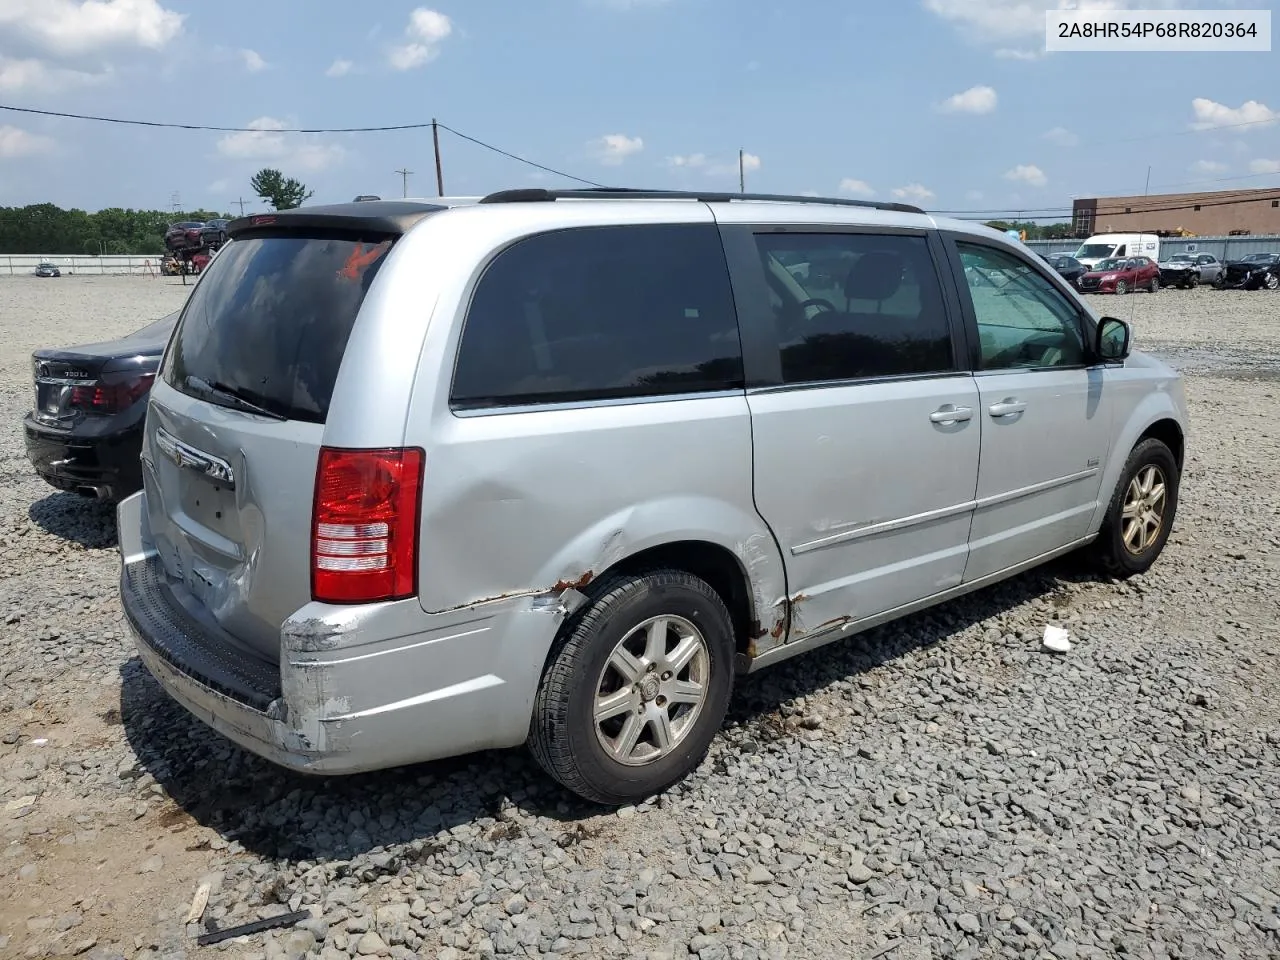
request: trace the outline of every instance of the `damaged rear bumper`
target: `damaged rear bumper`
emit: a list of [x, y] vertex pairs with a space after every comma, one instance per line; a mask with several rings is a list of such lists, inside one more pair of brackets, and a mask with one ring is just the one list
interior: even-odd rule
[[355, 607], [308, 603], [282, 624], [279, 662], [268, 662], [227, 635], [167, 575], [147, 536], [143, 493], [120, 503], [121, 599], [142, 662], [171, 697], [201, 721], [248, 750], [288, 769], [321, 774], [357, 773], [523, 743], [527, 736], [533, 701], [541, 671], [562, 617], [562, 608], [528, 597], [438, 615], [424, 614], [416, 599]]

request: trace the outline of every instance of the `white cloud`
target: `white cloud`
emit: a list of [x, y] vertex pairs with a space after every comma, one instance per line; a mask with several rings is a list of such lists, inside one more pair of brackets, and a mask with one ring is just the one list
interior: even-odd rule
[[1004, 179], [1024, 182], [1037, 187], [1044, 187], [1047, 182], [1047, 177], [1038, 166], [1019, 164], [1003, 174]]
[[974, 189], [966, 192], [965, 196], [966, 200], [973, 201], [979, 201], [983, 200], [985, 196], [983, 192], [979, 190]]
[[348, 75], [352, 70], [354, 66], [353, 62], [349, 60], [338, 58], [326, 70], [326, 76], [336, 78]]
[[157, 0], [0, 0], [0, 36], [20, 37], [47, 54], [67, 57], [113, 47], [138, 47], [159, 50], [180, 33], [185, 16], [167, 9]]
[[225, 193], [230, 187], [230, 182], [226, 179], [220, 179], [209, 184], [207, 191], [210, 193]]
[[267, 67], [267, 63], [261, 55], [252, 49], [242, 49], [239, 52], [246, 69], [250, 72], [259, 72]]
[[627, 158], [643, 150], [643, 140], [639, 137], [630, 137], [620, 133], [605, 135], [589, 143], [593, 155], [600, 163], [610, 166], [620, 165]]
[[1280, 160], [1259, 158], [1251, 161], [1249, 167], [1251, 172], [1257, 174], [1275, 174], [1280, 173]]
[[1022, 61], [1032, 61], [1040, 59], [1046, 54], [1042, 51], [1014, 48], [1000, 48], [994, 51], [994, 56], [998, 59], [1002, 59]]
[[453, 32], [453, 24], [448, 16], [425, 7], [419, 7], [411, 12], [408, 24], [404, 32], [406, 43], [392, 47], [388, 55], [390, 65], [397, 70], [407, 70], [422, 66], [438, 56], [440, 46]]
[[[1110, 10], [1191, 7], [1204, 6], [1203, 0], [924, 0], [924, 7], [941, 18], [952, 23], [969, 39], [976, 42], [1005, 44], [1004, 53], [1022, 53], [1008, 48], [1010, 42], [1033, 38], [1043, 38], [1045, 30], [1045, 12], [1054, 9], [1079, 9]], [[1017, 59], [1033, 59], [1040, 54], [1016, 57]]]
[[0, 91], [17, 91], [27, 89], [49, 92], [75, 86], [91, 85], [107, 79], [113, 71], [108, 67], [98, 74], [55, 66], [39, 59], [19, 59], [0, 56]]
[[1043, 138], [1057, 145], [1065, 147], [1073, 147], [1079, 144], [1079, 139], [1078, 135], [1063, 127], [1059, 126], [1047, 131], [1043, 136]]
[[743, 153], [741, 160], [741, 165], [743, 170], [748, 173], [757, 171], [761, 168], [762, 162], [759, 156], [749, 153]]
[[1202, 159], [1197, 161], [1190, 165], [1189, 169], [1195, 173], [1214, 174], [1226, 172], [1228, 165], [1222, 162]]
[[935, 193], [926, 187], [918, 183], [912, 183], [902, 187], [894, 188], [890, 193], [895, 199], [911, 201], [918, 204], [923, 203], [935, 198]]
[[340, 146], [302, 135], [275, 132], [290, 126], [283, 121], [270, 117], [260, 117], [246, 124], [254, 130], [227, 134], [220, 138], [217, 145], [218, 152], [227, 158], [277, 163], [312, 171], [324, 169], [341, 160], [345, 152]]
[[869, 197], [874, 195], [875, 191], [868, 183], [862, 180], [851, 178], [845, 178], [840, 181], [839, 190], [842, 193], [852, 194], [858, 196]]
[[1198, 131], [1223, 127], [1233, 127], [1242, 132], [1267, 127], [1273, 122], [1280, 120], [1280, 112], [1271, 109], [1261, 102], [1251, 100], [1244, 102], [1239, 108], [1233, 108], [1206, 98], [1195, 98], [1191, 103], [1196, 120], [1190, 126]]
[[678, 168], [687, 168], [696, 169], [706, 166], [708, 159], [706, 155], [702, 153], [696, 153], [687, 155], [674, 155], [666, 158], [665, 162], [667, 166]]
[[54, 140], [10, 125], [0, 125], [0, 159], [14, 159], [49, 152], [54, 148]]
[[955, 113], [987, 114], [995, 110], [998, 100], [996, 91], [990, 86], [978, 85], [950, 97], [938, 106], [942, 112]]

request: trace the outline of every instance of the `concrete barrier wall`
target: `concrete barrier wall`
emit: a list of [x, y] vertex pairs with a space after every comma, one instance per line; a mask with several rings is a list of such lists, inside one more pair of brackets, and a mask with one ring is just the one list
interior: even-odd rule
[[110, 255], [100, 256], [41, 254], [0, 254], [0, 275], [29, 275], [34, 271], [38, 263], [47, 260], [55, 264], [64, 275], [106, 275], [113, 274], [130, 275], [158, 275], [162, 257], [155, 255]]

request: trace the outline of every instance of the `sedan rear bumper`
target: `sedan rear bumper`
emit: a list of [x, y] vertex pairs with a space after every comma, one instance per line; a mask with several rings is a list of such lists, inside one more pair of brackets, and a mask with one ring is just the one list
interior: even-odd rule
[[118, 500], [139, 490], [142, 484], [140, 457], [142, 434], [140, 426], [134, 423], [118, 433], [86, 437], [77, 435], [75, 430], [58, 430], [42, 426], [28, 413], [23, 422], [26, 453], [36, 473], [50, 485], [62, 490], [94, 494], [105, 499]]

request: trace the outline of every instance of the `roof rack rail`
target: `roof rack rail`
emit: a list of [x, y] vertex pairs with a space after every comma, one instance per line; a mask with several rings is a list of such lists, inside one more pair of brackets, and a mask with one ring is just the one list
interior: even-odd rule
[[686, 199], [710, 203], [736, 201], [767, 201], [867, 208], [906, 213], [925, 214], [924, 209], [904, 203], [794, 195], [693, 191], [609, 187], [555, 190], [540, 188], [512, 189], [495, 192], [481, 198], [480, 203], [542, 202], [563, 199]]

